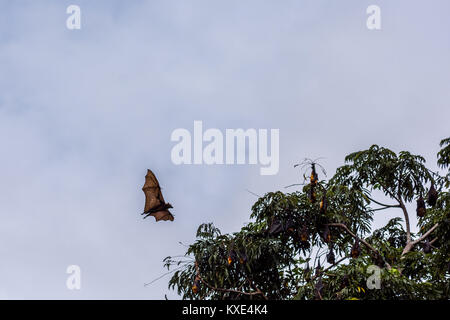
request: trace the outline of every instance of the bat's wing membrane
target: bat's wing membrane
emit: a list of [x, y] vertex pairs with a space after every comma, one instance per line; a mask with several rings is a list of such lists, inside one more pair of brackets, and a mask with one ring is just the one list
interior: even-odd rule
[[145, 183], [142, 189], [146, 197], [145, 202], [144, 212], [148, 212], [153, 209], [157, 208], [163, 204], [164, 204], [164, 199], [161, 200], [162, 195], [160, 189], [158, 181], [152, 171], [149, 169], [145, 178]]
[[163, 211], [158, 211], [150, 214], [150, 215], [155, 217], [156, 221], [157, 222], [161, 220], [166, 221], [168, 220], [173, 221], [174, 219], [173, 215], [167, 210], [161, 210]]

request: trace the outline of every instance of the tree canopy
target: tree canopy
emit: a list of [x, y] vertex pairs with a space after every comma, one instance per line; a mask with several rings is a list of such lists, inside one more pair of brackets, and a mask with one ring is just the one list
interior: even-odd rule
[[[396, 153], [386, 148], [374, 145], [368, 149], [350, 154], [345, 158], [345, 162], [329, 180], [320, 179], [319, 164], [309, 159], [297, 166], [309, 174], [299, 189], [290, 193], [270, 192], [259, 198], [253, 206], [250, 217], [252, 221], [233, 234], [223, 234], [211, 223], [200, 225], [197, 232], [197, 240], [187, 248], [186, 254], [181, 257], [167, 257], [164, 261], [167, 268], [174, 272], [168, 287], [176, 290], [185, 299], [449, 299], [450, 235], [450, 194], [449, 189], [450, 137], [441, 141], [441, 149], [437, 155], [437, 164], [444, 174], [427, 169], [424, 157], [405, 151]], [[392, 219], [381, 229], [372, 230], [373, 217], [385, 210], [398, 210], [399, 216]], [[417, 234], [412, 232], [410, 217], [413, 213], [418, 216]], [[416, 207], [416, 213], [410, 212], [411, 203]], [[367, 285], [374, 279], [375, 287]]]

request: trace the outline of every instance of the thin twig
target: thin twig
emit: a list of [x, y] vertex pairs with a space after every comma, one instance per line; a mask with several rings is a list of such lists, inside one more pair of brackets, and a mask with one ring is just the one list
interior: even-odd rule
[[185, 266], [180, 266], [176, 268], [168, 272], [167, 272], [160, 276], [148, 283], [145, 283], [144, 286], [145, 287], [153, 283], [167, 275], [172, 273], [180, 269]]
[[261, 198], [263, 197], [247, 189], [245, 189], [246, 191], [255, 196], [259, 198]]

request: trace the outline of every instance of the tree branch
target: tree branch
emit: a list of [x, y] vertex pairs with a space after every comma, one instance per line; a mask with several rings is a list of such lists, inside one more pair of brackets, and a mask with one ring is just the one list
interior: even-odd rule
[[373, 252], [377, 254], [378, 256], [382, 257], [385, 264], [388, 269], [391, 269], [391, 267], [389, 263], [385, 261], [381, 254], [374, 248], [365, 240], [358, 237], [351, 231], [350, 230], [345, 224], [341, 223], [331, 223], [326, 225], [330, 226], [334, 226], [342, 228], [348, 232], [353, 238], [358, 239], [369, 249]]
[[392, 207], [382, 207], [374, 209], [370, 210], [372, 211], [375, 212], [373, 211], [378, 211], [385, 210], [390, 208]]
[[[366, 195], [366, 196], [370, 201], [375, 203], [381, 206], [388, 208], [400, 207], [400, 205], [390, 205], [384, 204], [375, 200], [372, 198]], [[384, 207], [383, 209], [385, 209]], [[377, 210], [376, 208], [375, 210]]]
[[406, 229], [407, 237], [407, 246], [412, 241], [411, 238], [410, 224], [408, 211], [407, 210], [401, 197], [399, 199], [399, 203], [402, 210], [404, 214], [405, 220]]
[[377, 179], [375, 179], [375, 182], [379, 184], [382, 188], [385, 193], [386, 194], [387, 194], [392, 198], [400, 203], [401, 197], [399, 194], [398, 197], [387, 188], [386, 188], [382, 182]]
[[207, 282], [201, 277], [197, 261], [195, 263], [196, 274], [199, 280], [212, 290], [216, 291], [227, 292], [237, 293], [240, 294], [252, 296], [255, 295], [261, 295], [265, 300], [269, 300], [268, 299], [261, 290], [257, 288], [250, 282], [250, 285], [257, 291], [253, 292], [245, 292], [237, 290], [221, 288], [218, 288], [211, 285]]
[[[408, 242], [401, 254], [402, 257], [407, 253], [412, 250], [413, 247], [418, 243], [422, 241], [428, 237], [439, 225], [439, 223], [436, 223], [433, 227], [429, 229], [426, 233], [419, 238], [413, 241]], [[435, 239], [434, 239], [433, 242], [437, 240]]]
[[428, 237], [439, 225], [439, 223], [436, 223], [433, 227], [429, 229], [426, 233], [416, 240], [414, 241], [413, 242], [414, 245], [421, 241], [422, 241]]

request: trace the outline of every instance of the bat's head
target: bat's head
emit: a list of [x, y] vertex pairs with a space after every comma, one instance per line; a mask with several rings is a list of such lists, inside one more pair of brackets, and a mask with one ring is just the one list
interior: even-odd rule
[[165, 206], [166, 210], [167, 209], [173, 208], [173, 207], [170, 203], [166, 203]]

